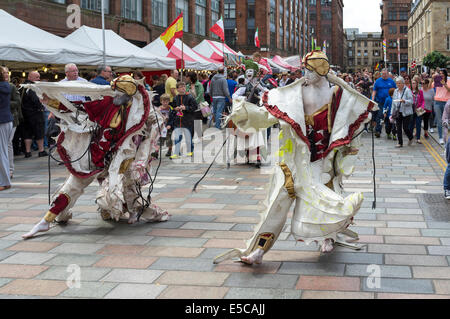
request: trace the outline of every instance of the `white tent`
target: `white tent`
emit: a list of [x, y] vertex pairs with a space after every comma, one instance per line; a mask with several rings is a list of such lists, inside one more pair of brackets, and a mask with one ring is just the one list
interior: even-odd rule
[[[184, 58], [184, 69], [205, 70], [217, 70], [221, 64], [211, 59], [205, 57], [191, 49], [190, 47], [183, 43], [180, 39], [176, 39], [173, 45], [169, 51], [163, 42], [159, 37], [142, 49], [146, 51], [160, 56], [165, 57], [173, 58], [177, 60], [177, 68], [182, 68], [181, 60]], [[185, 56], [182, 58], [183, 54]]]
[[[112, 66], [134, 68], [140, 68], [150, 70], [161, 70], [176, 69], [176, 63], [175, 59], [154, 55], [138, 47], [121, 37], [112, 30], [105, 30], [106, 54], [106, 64]], [[70, 34], [65, 39], [77, 45], [83, 45], [95, 50], [103, 50], [102, 30], [85, 26], [83, 26]]]
[[0, 10], [0, 61], [11, 61], [32, 63], [47, 64], [61, 64], [74, 63], [82, 65], [96, 65], [100, 63], [102, 58], [99, 50], [90, 48], [77, 44], [73, 44], [63, 38], [57, 36], [33, 26], [11, 15], [4, 10]]

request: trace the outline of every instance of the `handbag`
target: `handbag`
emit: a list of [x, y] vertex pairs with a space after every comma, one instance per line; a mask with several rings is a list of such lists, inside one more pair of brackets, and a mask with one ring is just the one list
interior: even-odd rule
[[203, 101], [205, 102], [201, 102], [199, 106], [200, 106], [200, 110], [202, 114], [203, 117], [208, 118], [212, 113], [211, 109], [208, 103], [209, 102]]
[[425, 114], [426, 113], [425, 109], [421, 108], [416, 108], [416, 115], [419, 117]]

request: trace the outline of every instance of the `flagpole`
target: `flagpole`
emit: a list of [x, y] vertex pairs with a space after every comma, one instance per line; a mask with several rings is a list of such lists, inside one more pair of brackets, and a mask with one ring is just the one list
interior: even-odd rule
[[183, 31], [182, 44], [182, 63], [181, 67], [182, 65], [181, 76], [181, 81], [183, 81], [183, 76], [185, 64], [184, 61], [184, 33]]
[[102, 27], [102, 31], [103, 49], [103, 65], [105, 68], [106, 64], [106, 52], [105, 35], [105, 28], [104, 11], [104, 0], [101, 0], [101, 11]]

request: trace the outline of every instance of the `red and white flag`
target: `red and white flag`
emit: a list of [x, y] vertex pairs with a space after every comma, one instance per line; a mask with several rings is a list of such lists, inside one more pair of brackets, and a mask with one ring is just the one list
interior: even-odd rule
[[255, 45], [256, 47], [260, 48], [260, 44], [258, 28], [257, 27], [255, 34], [255, 39], [254, 37]]
[[221, 17], [214, 26], [211, 27], [210, 31], [215, 34], [223, 41], [225, 41], [224, 27], [223, 18]]

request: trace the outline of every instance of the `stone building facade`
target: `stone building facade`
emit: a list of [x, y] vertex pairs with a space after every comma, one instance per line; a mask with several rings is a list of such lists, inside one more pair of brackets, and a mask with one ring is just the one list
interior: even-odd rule
[[346, 37], [346, 46], [347, 48], [345, 53], [346, 57], [345, 68], [346, 72], [353, 73], [367, 68], [370, 71], [374, 71], [377, 64], [382, 65], [383, 57], [382, 38], [381, 33], [377, 32], [372, 33], [368, 32], [359, 33], [359, 29], [345, 29]]
[[408, 22], [408, 37], [409, 41], [408, 48], [408, 54], [410, 62], [415, 61], [417, 66], [420, 67], [425, 56], [434, 51], [437, 51], [445, 55], [450, 56], [450, 1], [446, 0], [416, 0], [413, 4]]

